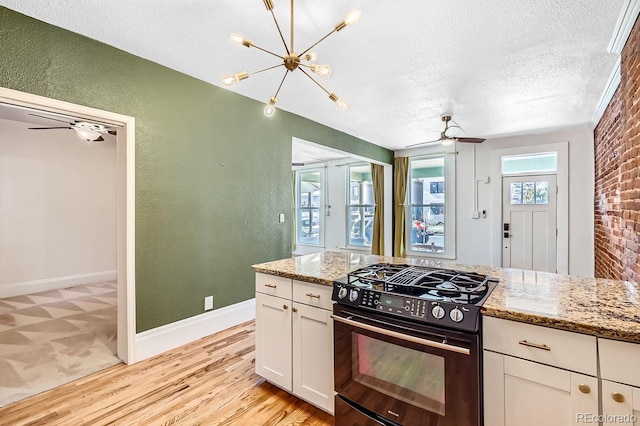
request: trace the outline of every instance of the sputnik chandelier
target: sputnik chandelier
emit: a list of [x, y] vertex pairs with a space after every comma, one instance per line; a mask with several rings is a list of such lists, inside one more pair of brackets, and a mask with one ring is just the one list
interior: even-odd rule
[[244, 71], [234, 74], [222, 76], [222, 85], [231, 86], [256, 74], [283, 66], [286, 70], [284, 75], [274, 95], [270, 99], [265, 108], [265, 115], [270, 116], [274, 114], [278, 94], [289, 72], [299, 70], [329, 95], [330, 99], [342, 110], [347, 111], [350, 105], [334, 93], [330, 92], [326, 89], [305, 70], [306, 69], [324, 78], [329, 78], [332, 74], [332, 69], [330, 65], [322, 65], [316, 64], [317, 54], [310, 50], [334, 33], [340, 31], [349, 25], [355, 24], [360, 20], [361, 12], [354, 9], [326, 35], [300, 53], [296, 53], [294, 49], [294, 0], [290, 0], [290, 43], [288, 47], [273, 11], [274, 7], [273, 0], [263, 0], [267, 9], [272, 15], [277, 29], [284, 45], [287, 54], [283, 56], [258, 46], [251, 41], [235, 33], [230, 36], [232, 41], [247, 47], [253, 47], [281, 59], [282, 63], [253, 72]]

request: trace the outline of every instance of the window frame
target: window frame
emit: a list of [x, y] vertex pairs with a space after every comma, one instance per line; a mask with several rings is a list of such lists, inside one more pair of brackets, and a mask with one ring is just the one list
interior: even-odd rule
[[[367, 244], [359, 245], [355, 244], [351, 244], [351, 229], [353, 225], [351, 221], [351, 208], [357, 208], [360, 210], [361, 218], [361, 233], [362, 231], [362, 218], [364, 216], [365, 209], [370, 208], [373, 212], [375, 209], [375, 199], [372, 198], [373, 203], [369, 204], [351, 204], [352, 189], [351, 182], [351, 168], [358, 167], [368, 166], [371, 171], [371, 164], [364, 162], [358, 162], [345, 165], [345, 182], [346, 186], [345, 199], [345, 246], [351, 250], [358, 250], [370, 252], [372, 245], [372, 240]], [[362, 189], [359, 187], [358, 196], [362, 201]], [[373, 182], [371, 179], [371, 183], [373, 186]]]
[[[296, 245], [314, 247], [324, 247], [325, 221], [324, 219], [325, 213], [326, 182], [325, 177], [325, 166], [317, 166], [296, 169], [295, 196], [294, 211], [294, 219], [296, 224], [295, 229], [295, 237]], [[318, 207], [301, 207], [301, 184], [303, 174], [319, 173], [319, 198]], [[313, 210], [318, 210], [318, 243], [301, 240], [300, 227], [302, 220], [302, 214], [303, 210], [308, 210], [312, 228], [313, 226]]]
[[[455, 259], [456, 255], [456, 228], [455, 224], [456, 218], [455, 175], [455, 153], [435, 153], [433, 154], [422, 154], [409, 157], [405, 203], [405, 249], [408, 256], [437, 258], [448, 259]], [[444, 207], [444, 222], [444, 251], [439, 253], [416, 250], [413, 249], [411, 241], [412, 223], [411, 211], [416, 207], [430, 208], [435, 207]], [[444, 199], [442, 203], [430, 203], [414, 204], [412, 198], [412, 165], [414, 162], [429, 159], [443, 159], [444, 173], [443, 179], [437, 182], [443, 182], [444, 192]]]

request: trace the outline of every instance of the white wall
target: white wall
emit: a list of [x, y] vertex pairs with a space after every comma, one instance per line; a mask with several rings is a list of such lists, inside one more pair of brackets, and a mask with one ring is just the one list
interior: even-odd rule
[[[456, 258], [459, 263], [484, 265], [501, 266], [501, 192], [502, 188], [499, 159], [501, 155], [522, 154], [552, 147], [564, 152], [567, 169], [559, 171], [559, 203], [558, 207], [559, 253], [558, 272], [592, 277], [594, 273], [594, 207], [593, 203], [594, 183], [593, 133], [589, 128], [558, 132], [502, 138], [488, 140], [481, 144], [457, 144], [456, 167]], [[473, 190], [476, 183], [478, 189], [477, 202], [479, 211], [486, 210], [487, 218], [473, 219], [472, 215], [475, 210]], [[398, 153], [402, 155], [417, 155], [425, 152], [421, 150], [404, 150]], [[563, 192], [568, 203], [563, 208], [560, 198]], [[561, 242], [564, 232], [566, 243]], [[488, 176], [490, 182], [484, 183]], [[561, 180], [562, 172], [566, 177]]]
[[71, 130], [27, 131], [28, 124], [0, 119], [0, 297], [64, 287], [75, 284], [115, 278], [116, 264], [116, 145], [112, 142], [89, 144], [77, 138]]

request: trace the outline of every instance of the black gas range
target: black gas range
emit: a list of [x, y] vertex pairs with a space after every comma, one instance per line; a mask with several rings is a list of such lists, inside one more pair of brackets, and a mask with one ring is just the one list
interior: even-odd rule
[[403, 318], [411, 321], [470, 332], [479, 332], [480, 307], [497, 284], [498, 280], [478, 273], [421, 266], [411, 266], [404, 264], [375, 264], [352, 271], [347, 277], [336, 280], [334, 284], [332, 299], [340, 304], [375, 311], [379, 313]]
[[332, 299], [337, 302], [333, 306], [334, 347], [335, 425], [390, 426], [404, 425], [429, 426], [482, 426], [482, 340], [480, 322], [480, 310], [483, 303], [498, 284], [498, 280], [478, 273], [426, 266], [399, 264], [375, 264], [352, 271], [346, 277], [334, 281]]

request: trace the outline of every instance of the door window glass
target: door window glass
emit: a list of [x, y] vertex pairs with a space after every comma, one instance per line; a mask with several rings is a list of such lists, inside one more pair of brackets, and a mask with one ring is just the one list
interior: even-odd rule
[[549, 185], [548, 181], [539, 181], [537, 182], [514, 182], [510, 183], [510, 204], [515, 205], [526, 204], [524, 205], [539, 204], [549, 204]]

